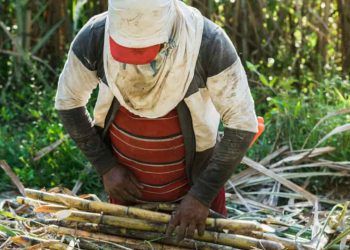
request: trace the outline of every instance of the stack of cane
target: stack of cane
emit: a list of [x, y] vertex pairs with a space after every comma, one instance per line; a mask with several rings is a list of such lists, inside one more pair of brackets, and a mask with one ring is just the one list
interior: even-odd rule
[[294, 241], [279, 237], [274, 234], [275, 229], [267, 225], [252, 221], [235, 220], [219, 218], [208, 218], [206, 221], [206, 230], [203, 236], [195, 234], [193, 239], [186, 239], [180, 242], [176, 242], [176, 237], [167, 237], [165, 234], [167, 225], [171, 217], [169, 214], [160, 212], [147, 210], [139, 207], [130, 207], [112, 204], [99, 201], [94, 201], [64, 194], [51, 193], [30, 189], [25, 189], [26, 197], [17, 197], [18, 203], [32, 206], [36, 214], [43, 214], [46, 216], [36, 216], [42, 219], [36, 221], [45, 225], [43, 229], [51, 234], [93, 240], [103, 244], [108, 243], [120, 245], [130, 249], [225, 249], [297, 249]]

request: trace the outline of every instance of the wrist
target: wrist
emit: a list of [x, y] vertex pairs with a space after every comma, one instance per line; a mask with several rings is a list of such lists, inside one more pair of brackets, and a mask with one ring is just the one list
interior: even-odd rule
[[123, 166], [118, 163], [115, 163], [114, 165], [107, 168], [106, 167], [106, 171], [102, 174], [102, 177], [103, 179], [108, 177], [109, 176], [114, 172], [116, 171], [118, 172], [124, 168]]
[[191, 195], [203, 204], [208, 207], [210, 207], [213, 200], [214, 200], [218, 193], [221, 187], [215, 187], [208, 185], [205, 181], [200, 178], [199, 177], [196, 181], [196, 182], [191, 188], [188, 193]]
[[194, 194], [190, 192], [188, 192], [187, 195], [189, 198], [194, 200], [205, 207], [209, 209], [210, 208], [210, 204], [209, 204], [203, 200], [202, 200], [199, 198]]
[[101, 157], [93, 162], [93, 165], [97, 171], [100, 176], [102, 176], [107, 173], [116, 166], [119, 165], [116, 157], [110, 153], [107, 153], [103, 156], [105, 157]]

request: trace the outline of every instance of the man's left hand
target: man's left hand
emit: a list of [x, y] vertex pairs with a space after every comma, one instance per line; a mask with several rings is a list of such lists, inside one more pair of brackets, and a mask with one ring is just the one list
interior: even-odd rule
[[209, 207], [206, 206], [199, 201], [190, 194], [187, 194], [181, 202], [179, 207], [173, 214], [168, 226], [166, 234], [170, 237], [178, 225], [177, 234], [177, 240], [178, 242], [182, 240], [186, 237], [187, 238], [193, 238], [196, 228], [199, 236], [203, 235], [205, 230], [205, 223], [207, 218], [209, 214]]

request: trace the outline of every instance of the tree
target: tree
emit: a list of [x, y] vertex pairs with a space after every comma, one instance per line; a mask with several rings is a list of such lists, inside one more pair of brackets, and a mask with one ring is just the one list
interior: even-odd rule
[[339, 26], [341, 33], [342, 54], [343, 70], [344, 74], [350, 74], [350, 21], [350, 1], [346, 0], [338, 0], [339, 22]]

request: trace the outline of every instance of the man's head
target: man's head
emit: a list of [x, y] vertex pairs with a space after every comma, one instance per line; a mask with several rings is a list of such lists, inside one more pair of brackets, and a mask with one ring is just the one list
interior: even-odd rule
[[109, 0], [109, 5], [108, 9], [110, 50], [114, 59], [121, 62], [135, 64], [143, 64], [150, 63], [156, 56], [160, 49], [161, 44], [168, 42], [171, 35], [176, 14], [175, 7], [175, 0]]

